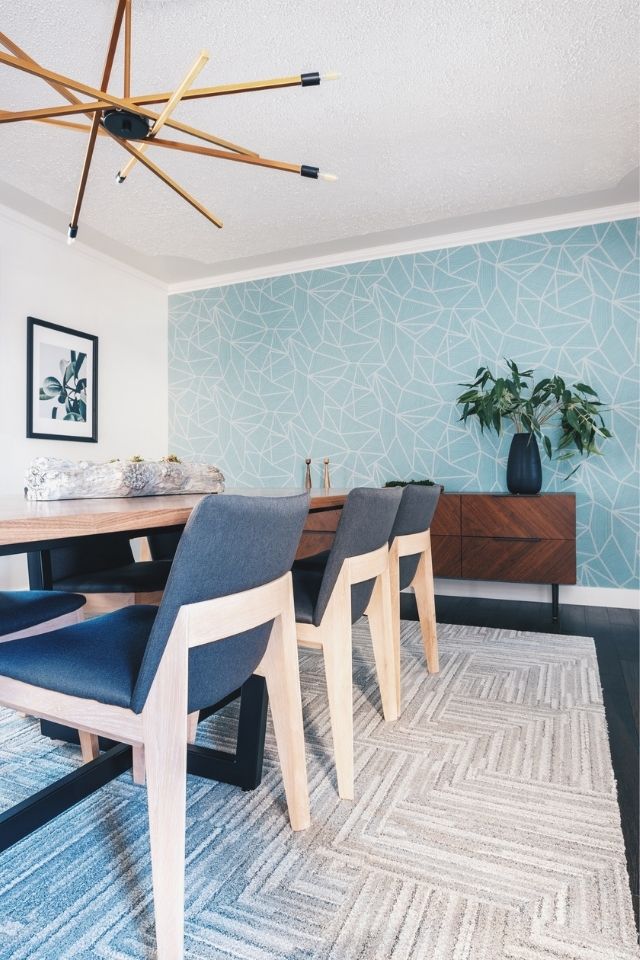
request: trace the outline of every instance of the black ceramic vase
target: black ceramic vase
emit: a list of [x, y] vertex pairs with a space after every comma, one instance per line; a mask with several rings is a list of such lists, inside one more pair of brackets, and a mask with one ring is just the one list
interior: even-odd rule
[[515, 494], [536, 494], [540, 491], [542, 483], [542, 473], [540, 456], [537, 440], [534, 434], [528, 433], [517, 433], [513, 436], [509, 452], [507, 467], [507, 486], [510, 493]]

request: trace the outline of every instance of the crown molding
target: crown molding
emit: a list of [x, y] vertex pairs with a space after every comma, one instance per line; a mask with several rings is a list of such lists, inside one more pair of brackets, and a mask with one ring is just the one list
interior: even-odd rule
[[70, 257], [76, 258], [80, 256], [110, 267], [166, 293], [170, 292], [168, 284], [149, 274], [137, 269], [118, 259], [110, 256], [79, 240], [75, 241], [72, 246], [68, 247], [66, 235], [6, 205], [0, 204], [0, 220], [12, 224], [16, 224], [26, 229], [45, 237], [49, 240], [68, 249]]
[[285, 262], [203, 277], [199, 279], [168, 284], [168, 294], [178, 294], [325, 268], [329, 268], [397, 256], [501, 240], [640, 217], [640, 203], [633, 202], [490, 226], [387, 244], [366, 246], [356, 250], [337, 252], [309, 258], [295, 259]]

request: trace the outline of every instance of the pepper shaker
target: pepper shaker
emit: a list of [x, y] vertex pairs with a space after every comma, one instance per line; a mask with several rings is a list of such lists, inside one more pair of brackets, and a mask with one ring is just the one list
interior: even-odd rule
[[323, 485], [326, 491], [331, 487], [329, 469], [329, 458], [325, 457], [323, 460], [324, 465], [323, 476]]
[[310, 457], [305, 459], [306, 469], [304, 485], [306, 491], [311, 490], [312, 486], [311, 470], [310, 469], [311, 461]]

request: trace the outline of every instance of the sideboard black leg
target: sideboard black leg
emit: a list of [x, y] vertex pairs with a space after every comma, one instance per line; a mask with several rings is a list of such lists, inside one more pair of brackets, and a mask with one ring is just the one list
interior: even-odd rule
[[551, 585], [552, 597], [552, 622], [557, 624], [559, 617], [559, 584], [555, 583]]

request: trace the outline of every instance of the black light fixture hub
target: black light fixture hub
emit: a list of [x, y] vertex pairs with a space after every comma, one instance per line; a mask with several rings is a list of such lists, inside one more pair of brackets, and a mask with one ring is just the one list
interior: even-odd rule
[[122, 139], [129, 140], [143, 140], [147, 138], [150, 130], [150, 126], [147, 118], [143, 117], [136, 113], [122, 109], [117, 108], [104, 111], [102, 121], [105, 128], [114, 135]]

